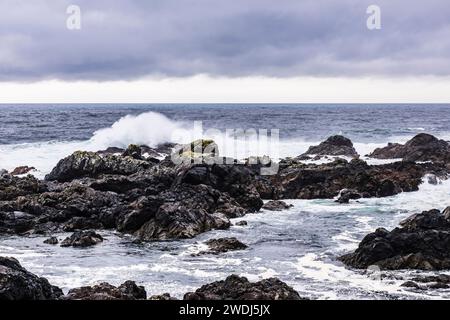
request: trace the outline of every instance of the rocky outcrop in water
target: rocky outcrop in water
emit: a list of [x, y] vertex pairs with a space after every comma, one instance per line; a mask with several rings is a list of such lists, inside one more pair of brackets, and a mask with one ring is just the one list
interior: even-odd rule
[[77, 178], [90, 177], [95, 178], [102, 174], [108, 174], [129, 175], [147, 169], [154, 164], [150, 162], [136, 159], [130, 156], [120, 156], [107, 154], [103, 156], [97, 153], [91, 152], [83, 152], [79, 151], [61, 160], [53, 170], [46, 176], [46, 180], [50, 181], [67, 182]]
[[135, 282], [131, 281], [127, 281], [118, 287], [113, 286], [108, 283], [102, 283], [97, 285], [78, 288], [70, 290], [67, 295], [66, 295], [61, 299], [65, 300], [147, 300], [147, 294], [143, 286], [137, 286]]
[[240, 241], [234, 237], [229, 237], [231, 238], [225, 238], [213, 239], [206, 241], [206, 245], [208, 245], [209, 249], [209, 251], [202, 252], [201, 254], [211, 253], [212, 254], [217, 254], [224, 253], [229, 251], [244, 250], [248, 248], [248, 246]]
[[5, 201], [14, 199], [18, 197], [37, 193], [46, 192], [47, 188], [46, 184], [30, 175], [26, 177], [21, 178], [11, 175], [5, 172], [0, 175], [0, 201]]
[[[257, 212], [263, 203], [254, 184], [255, 178], [253, 171], [242, 165], [197, 164], [183, 163], [177, 165], [168, 159], [158, 162], [144, 156], [142, 147], [132, 145], [119, 154], [114, 150], [106, 150], [102, 153], [84, 152], [77, 152], [60, 161], [43, 182], [31, 177], [17, 178], [4, 173], [0, 182], [0, 215], [0, 233], [35, 234], [61, 232], [71, 232], [94, 229], [113, 229], [132, 234], [142, 240], [153, 240], [191, 238], [200, 233], [215, 229], [225, 229], [230, 227], [229, 218], [239, 217], [249, 212]], [[202, 142], [202, 150], [206, 151], [213, 144]]]
[[330, 137], [326, 140], [317, 146], [312, 146], [301, 156], [316, 155], [322, 156], [326, 155], [333, 156], [338, 156], [359, 157], [359, 156], [353, 145], [352, 141], [349, 139], [340, 135], [336, 135]]
[[271, 200], [264, 204], [262, 208], [263, 209], [270, 211], [280, 211], [289, 209], [293, 207], [294, 206], [286, 203], [286, 202], [279, 200]]
[[368, 156], [380, 159], [390, 159], [401, 158], [406, 161], [428, 161], [443, 162], [447, 163], [450, 162], [450, 146], [448, 142], [439, 139], [429, 134], [422, 133], [417, 135], [403, 145], [396, 143], [389, 143], [387, 147], [377, 149]]
[[413, 162], [399, 162], [382, 165], [368, 165], [365, 161], [354, 159], [349, 162], [343, 159], [338, 159], [333, 162], [324, 164], [305, 164], [290, 160], [285, 160], [280, 163], [280, 170], [278, 174], [273, 176], [263, 176], [257, 177], [256, 187], [263, 199], [331, 199], [335, 197], [344, 189], [352, 189], [363, 197], [383, 197], [395, 195], [402, 192], [417, 191], [422, 179], [426, 173], [434, 173], [440, 176], [446, 176], [446, 169], [441, 166], [428, 163], [424, 164], [417, 164]]
[[203, 286], [195, 291], [185, 294], [184, 300], [300, 300], [302, 299], [294, 289], [283, 282], [276, 278], [270, 278], [254, 283], [249, 282], [246, 278], [233, 275], [227, 278], [223, 281], [214, 282]]
[[[362, 197], [382, 197], [417, 190], [425, 174], [429, 173], [443, 178], [448, 170], [444, 165], [430, 163], [420, 164], [406, 161], [374, 167], [361, 160], [355, 159], [349, 162], [341, 159], [325, 164], [304, 164], [295, 159], [283, 159], [279, 165], [280, 169], [276, 174], [269, 176], [260, 175], [264, 164], [245, 164], [234, 160], [227, 164], [208, 163], [203, 156], [192, 162], [173, 163], [168, 155], [166, 159], [160, 161], [148, 156], [150, 151], [144, 146], [131, 145], [126, 150], [118, 149], [100, 152], [77, 152], [61, 160], [43, 182], [30, 176], [19, 178], [3, 172], [0, 176], [0, 233], [21, 234], [51, 234], [57, 232], [74, 232], [84, 230], [113, 229], [133, 235], [142, 240], [155, 240], [191, 238], [203, 232], [215, 229], [225, 229], [230, 227], [229, 219], [239, 217], [252, 212], [258, 212], [263, 206], [262, 198], [270, 200], [291, 199], [331, 199], [341, 193], [340, 201], [344, 203], [358, 194]], [[201, 149], [212, 157], [218, 158], [216, 145], [210, 141], [200, 140], [187, 146]], [[284, 209], [288, 206], [280, 202], [270, 202], [264, 207], [269, 210]], [[328, 141], [335, 146], [349, 146], [345, 139], [335, 138]], [[173, 146], [165, 146], [164, 152], [171, 152]], [[344, 193], [343, 189], [353, 190], [350, 194]]]
[[420, 290], [441, 289], [450, 289], [450, 275], [442, 274], [430, 276], [421, 276], [415, 277], [408, 281], [402, 284], [403, 287], [411, 288]]
[[14, 176], [23, 175], [28, 173], [36, 169], [34, 167], [22, 166], [18, 166], [20, 167], [16, 167], [10, 174]]
[[354, 200], [362, 198], [362, 195], [357, 191], [353, 189], [344, 189], [342, 190], [341, 190], [336, 201], [337, 202], [342, 204], [346, 204], [350, 202], [350, 200]]
[[47, 279], [39, 277], [29, 272], [24, 268], [20, 264], [16, 259], [12, 258], [0, 257], [0, 300], [54, 300], [60, 298], [63, 294], [62, 290], [55, 286], [50, 285]]
[[382, 269], [394, 270], [403, 269], [441, 270], [450, 268], [450, 207], [443, 212], [436, 210], [426, 211], [412, 216], [402, 222], [400, 227], [390, 231], [381, 228], [366, 236], [359, 245], [358, 249], [354, 253], [348, 254], [339, 259], [347, 265], [356, 268], [366, 268], [372, 265], [376, 265]]
[[99, 243], [103, 242], [103, 237], [93, 231], [77, 231], [69, 237], [62, 241], [61, 246], [62, 247], [88, 247], [93, 246]]

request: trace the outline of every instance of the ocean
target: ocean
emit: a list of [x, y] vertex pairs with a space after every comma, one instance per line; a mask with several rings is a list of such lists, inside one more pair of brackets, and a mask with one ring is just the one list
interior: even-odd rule
[[[224, 278], [232, 273], [242, 275], [254, 280], [275, 276], [294, 287], [302, 296], [321, 299], [450, 298], [450, 290], [415, 292], [400, 286], [408, 274], [425, 274], [419, 271], [383, 272], [383, 278], [365, 271], [347, 269], [335, 258], [354, 249], [365, 235], [379, 227], [392, 229], [404, 218], [414, 213], [434, 208], [443, 209], [450, 204], [450, 181], [443, 181], [437, 185], [431, 185], [424, 181], [419, 191], [378, 199], [365, 199], [346, 205], [338, 205], [332, 200], [289, 200], [295, 207], [282, 212], [260, 212], [236, 220], [248, 220], [248, 226], [233, 226], [230, 230], [209, 232], [190, 240], [134, 244], [130, 238], [113, 232], [102, 232], [107, 241], [95, 247], [81, 250], [44, 245], [42, 237], [25, 238], [13, 236], [0, 238], [0, 255], [17, 257], [27, 269], [65, 289], [106, 281], [116, 285], [131, 279], [144, 286], [151, 295], [168, 292], [177, 297], [204, 284]], [[422, 131], [450, 141], [450, 105], [392, 105], [226, 104], [196, 104], [116, 105], [112, 104], [76, 105], [34, 105], [0, 105], [0, 167], [9, 170], [21, 165], [34, 166], [36, 177], [43, 178], [59, 160], [77, 150], [100, 150], [111, 146], [124, 147], [131, 143], [155, 145], [172, 139], [174, 130], [180, 133], [176, 142], [186, 142], [199, 133], [193, 133], [194, 121], [202, 121], [204, 131], [211, 129], [222, 132], [231, 129], [279, 130], [278, 157], [296, 156], [331, 135], [341, 134], [351, 139], [359, 153], [363, 155], [390, 142], [404, 142]], [[203, 241], [222, 236], [234, 236], [251, 247], [247, 250], [215, 256], [192, 256], [204, 248]], [[219, 150], [236, 137], [226, 134], [217, 136]], [[264, 155], [267, 151], [254, 147], [256, 141], [250, 139], [250, 151]]]

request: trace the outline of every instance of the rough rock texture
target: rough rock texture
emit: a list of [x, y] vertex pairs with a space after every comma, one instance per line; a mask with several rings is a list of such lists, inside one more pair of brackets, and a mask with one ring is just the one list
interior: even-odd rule
[[57, 237], [50, 237], [50, 238], [44, 241], [43, 243], [53, 245], [55, 245], [59, 243], [59, 241]]
[[153, 163], [141, 160], [138, 160], [128, 156], [119, 156], [107, 154], [103, 156], [97, 153], [91, 152], [85, 152], [79, 151], [61, 160], [53, 170], [46, 176], [46, 180], [51, 181], [67, 182], [77, 178], [88, 177], [97, 177], [101, 174], [116, 174], [129, 175], [146, 169], [152, 166]]
[[436, 289], [446, 289], [450, 288], [450, 275], [442, 274], [430, 276], [421, 276], [415, 277], [408, 281], [402, 284], [403, 287], [407, 287], [421, 290]]
[[35, 170], [35, 168], [33, 167], [23, 166], [19, 166], [21, 167], [16, 167], [11, 173], [11, 175], [15, 176], [19, 175], [23, 175], [29, 173], [31, 171]]
[[337, 202], [343, 204], [349, 203], [351, 199], [352, 200], [358, 199], [362, 198], [362, 195], [357, 191], [353, 189], [344, 189], [342, 190], [341, 190], [336, 201]]
[[12, 258], [0, 257], [0, 300], [52, 300], [60, 298], [63, 294], [62, 290], [60, 288], [50, 285], [48, 281], [44, 278], [41, 278], [29, 272], [24, 268], [20, 264], [16, 259]]
[[32, 176], [28, 176], [24, 178], [20, 178], [13, 176], [9, 174], [2, 174], [0, 177], [0, 201], [12, 200], [18, 197], [46, 191], [47, 189], [46, 185], [42, 182]]
[[178, 300], [174, 298], [168, 293], [165, 293], [160, 295], [155, 295], [151, 296], [148, 300], [161, 301], [165, 301]]
[[321, 143], [317, 146], [313, 146], [308, 149], [302, 156], [313, 155], [321, 155], [340, 156], [357, 157], [359, 156], [357, 152], [353, 146], [353, 144], [351, 140], [345, 137], [339, 135], [335, 135], [330, 137], [325, 141]]
[[101, 242], [103, 242], [103, 237], [93, 231], [78, 231], [73, 234], [69, 237], [62, 241], [61, 246], [62, 247], [87, 247], [95, 245]]
[[439, 139], [429, 134], [422, 133], [417, 135], [406, 143], [405, 145], [394, 143], [389, 143], [387, 147], [377, 149], [371, 154], [369, 156], [374, 158], [385, 159], [390, 159], [401, 158], [406, 161], [423, 161], [450, 162], [450, 146], [448, 142]]
[[180, 183], [184, 183], [192, 185], [205, 184], [210, 186], [220, 191], [226, 192], [238, 202], [242, 207], [250, 212], [256, 212], [262, 207], [263, 203], [257, 190], [254, 184], [254, 173], [244, 165], [237, 164], [235, 165], [219, 165], [215, 164], [211, 165], [202, 164], [188, 167], [185, 171], [181, 173], [178, 179]]
[[293, 207], [293, 205], [290, 205], [284, 202], [285, 201], [276, 200], [272, 200], [264, 204], [262, 208], [266, 210], [273, 211], [280, 211], [288, 209]]
[[102, 283], [98, 285], [91, 286], [78, 288], [70, 290], [67, 295], [62, 298], [65, 300], [146, 300], [147, 296], [145, 289], [141, 286], [137, 286], [135, 282], [131, 281], [127, 281], [118, 287], [116, 287], [107, 283]]
[[339, 259], [351, 267], [360, 268], [366, 268], [371, 265], [376, 265], [383, 269], [387, 269], [392, 270], [403, 269], [441, 270], [450, 268], [450, 221], [446, 215], [438, 210], [432, 210], [416, 214], [403, 221], [400, 228], [396, 228], [390, 232], [384, 229], [378, 229], [364, 238], [355, 252], [344, 256]]
[[254, 283], [249, 282], [246, 278], [233, 275], [224, 280], [205, 285], [193, 292], [185, 294], [184, 300], [301, 300], [300, 296], [294, 289], [278, 279], [274, 278], [267, 279]]
[[243, 250], [249, 247], [234, 237], [229, 237], [231, 238], [226, 238], [212, 239], [207, 241], [206, 243], [208, 246], [210, 250], [202, 253], [210, 253], [215, 254], [224, 253], [230, 251]]
[[331, 163], [318, 165], [314, 164], [304, 164], [293, 161], [281, 161], [279, 174], [272, 176], [263, 176], [257, 177], [256, 188], [263, 199], [331, 199], [337, 196], [342, 189], [353, 189], [364, 197], [382, 197], [391, 196], [403, 192], [417, 191], [423, 177], [427, 173], [435, 173], [441, 176], [445, 174], [446, 169], [429, 163], [425, 164], [418, 164], [411, 162], [399, 162], [376, 166], [368, 164], [362, 160], [354, 159], [349, 162], [340, 158]]

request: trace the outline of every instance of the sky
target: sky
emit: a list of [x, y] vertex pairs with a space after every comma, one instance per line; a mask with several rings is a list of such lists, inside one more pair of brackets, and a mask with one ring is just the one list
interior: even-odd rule
[[[0, 0], [0, 103], [31, 102], [236, 102], [450, 102], [450, 7], [447, 0], [408, 1], [402, 0], [251, 0], [228, 1], [218, 0], [116, 0]], [[369, 30], [366, 22], [370, 15], [365, 11], [373, 3], [381, 9], [381, 29]], [[66, 10], [71, 4], [81, 8], [81, 29], [67, 29], [67, 20], [73, 17]]]

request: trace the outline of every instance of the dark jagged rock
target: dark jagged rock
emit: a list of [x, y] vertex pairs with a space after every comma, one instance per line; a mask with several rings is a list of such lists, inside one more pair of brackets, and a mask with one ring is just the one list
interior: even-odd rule
[[158, 295], [154, 295], [149, 298], [149, 300], [158, 301], [167, 301], [178, 300], [174, 298], [168, 293], [163, 293], [165, 294]]
[[131, 281], [127, 281], [118, 287], [116, 287], [107, 283], [102, 283], [98, 285], [91, 286], [78, 288], [70, 290], [67, 295], [63, 297], [63, 300], [146, 300], [147, 296], [145, 289], [141, 286], [137, 286], [135, 282]]
[[293, 288], [276, 278], [267, 279], [254, 283], [249, 282], [246, 278], [233, 275], [224, 280], [205, 285], [193, 292], [185, 294], [184, 300], [301, 300], [300, 296]]
[[307, 165], [299, 163], [281, 163], [279, 174], [272, 176], [263, 176], [257, 177], [256, 187], [263, 199], [331, 199], [337, 196], [342, 189], [353, 189], [363, 197], [382, 197], [391, 196], [403, 192], [417, 191], [423, 177], [427, 173], [436, 173], [443, 176], [447, 170], [438, 165], [428, 164], [418, 164], [411, 162], [399, 162], [376, 166], [372, 166], [361, 160], [354, 159], [350, 162], [340, 159], [330, 163], [318, 165], [314, 164]]
[[273, 211], [280, 211], [292, 208], [294, 206], [289, 204], [288, 204], [283, 201], [277, 200], [272, 200], [264, 204], [262, 208], [266, 210]]
[[345, 189], [341, 190], [336, 201], [337, 202], [343, 204], [349, 203], [350, 200], [353, 200], [362, 198], [362, 196], [360, 193], [353, 189]]
[[10, 174], [14, 176], [23, 175], [28, 173], [36, 169], [33, 167], [23, 166], [19, 166], [21, 167], [16, 167]]
[[247, 226], [248, 224], [248, 222], [246, 221], [238, 221], [240, 222], [236, 222], [235, 225], [238, 226]]
[[438, 210], [431, 210], [414, 215], [403, 221], [400, 228], [396, 228], [390, 232], [384, 229], [378, 229], [364, 238], [355, 252], [344, 256], [339, 259], [351, 267], [360, 268], [366, 268], [372, 265], [376, 265], [383, 269], [387, 269], [392, 270], [403, 269], [441, 270], [450, 268], [450, 220]]
[[450, 276], [445, 274], [437, 274], [439, 275], [427, 276], [421, 276], [415, 277], [401, 285], [404, 287], [412, 288], [420, 290], [439, 289], [446, 289], [450, 288]]
[[0, 175], [0, 201], [5, 201], [14, 199], [20, 196], [22, 196], [45, 192], [47, 189], [46, 185], [41, 181], [32, 176], [28, 176], [23, 178], [19, 178], [8, 174]]
[[254, 173], [244, 165], [217, 165], [219, 164], [208, 165], [202, 164], [190, 166], [181, 173], [178, 179], [179, 182], [193, 185], [202, 184], [209, 185], [216, 189], [227, 193], [232, 197], [245, 209], [250, 212], [257, 212], [262, 207], [263, 203], [254, 183]]
[[107, 154], [103, 156], [97, 153], [91, 152], [84, 152], [78, 151], [60, 161], [54, 169], [46, 176], [46, 180], [51, 181], [67, 182], [77, 178], [88, 177], [97, 177], [102, 174], [110, 174], [129, 175], [147, 169], [153, 165], [153, 163], [128, 157], [119, 156]]
[[342, 156], [357, 157], [359, 156], [357, 152], [353, 146], [353, 144], [350, 139], [339, 135], [335, 135], [330, 137], [325, 141], [321, 143], [317, 146], [313, 146], [308, 149], [308, 151], [303, 154], [302, 157], [309, 155], [321, 155], [338, 156]]
[[374, 158], [385, 159], [401, 158], [406, 161], [425, 161], [450, 162], [450, 145], [445, 141], [428, 134], [420, 133], [410, 140], [404, 145], [392, 143], [389, 143], [387, 147], [377, 149], [371, 154], [369, 156]]
[[55, 286], [50, 285], [47, 279], [39, 277], [29, 272], [24, 268], [20, 264], [16, 259], [12, 258], [0, 257], [0, 300], [54, 300], [60, 298], [63, 294], [62, 290]]
[[59, 241], [57, 237], [52, 237], [44, 241], [45, 244], [56, 245], [60, 242]]
[[[142, 207], [132, 213], [136, 217], [133, 219], [141, 219], [137, 217], [145, 216], [141, 221], [148, 219], [134, 234], [143, 240], [172, 239], [191, 238], [201, 233], [214, 229], [226, 229], [230, 227], [230, 222], [226, 215], [233, 216], [242, 215], [245, 211], [235, 202], [225, 194], [205, 185], [201, 185], [191, 186], [184, 184], [178, 186], [172, 190], [163, 193], [154, 198], [149, 198], [151, 201], [142, 203]], [[160, 202], [163, 202], [159, 207], [152, 205], [152, 201]]]
[[136, 145], [132, 144], [127, 147], [127, 148], [122, 154], [123, 158], [124, 157], [128, 156], [138, 160], [142, 160], [142, 152], [140, 147]]
[[18, 211], [10, 212], [0, 212], [0, 233], [13, 234], [20, 234], [24, 233], [33, 228], [35, 224], [34, 220], [35, 218], [33, 215]]
[[69, 237], [62, 241], [61, 246], [62, 247], [87, 247], [95, 245], [99, 243], [103, 242], [103, 237], [93, 231], [78, 231], [73, 234]]
[[248, 248], [248, 246], [238, 240], [234, 237], [230, 237], [232, 238], [226, 238], [212, 239], [207, 241], [206, 243], [208, 246], [210, 250], [203, 253], [211, 253], [215, 254], [224, 253], [230, 251], [243, 250], [247, 248]]

